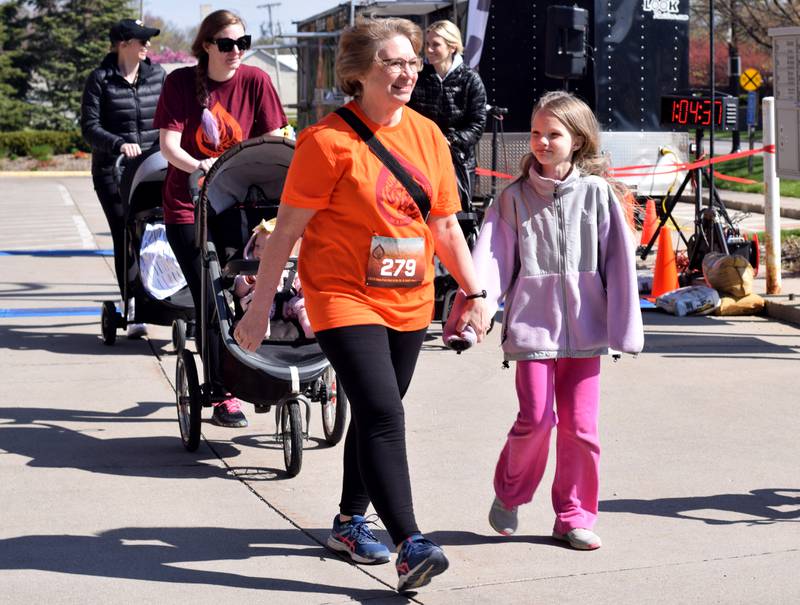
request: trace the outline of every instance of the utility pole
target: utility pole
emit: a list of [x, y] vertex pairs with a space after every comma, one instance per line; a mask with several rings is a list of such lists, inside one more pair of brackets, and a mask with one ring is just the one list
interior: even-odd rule
[[[257, 8], [266, 8], [268, 12], [268, 20], [271, 42], [274, 46], [275, 39], [274, 24], [272, 16], [272, 8], [280, 6], [282, 2], [273, 2], [264, 4], [257, 5]], [[275, 65], [276, 81], [276, 88], [280, 98], [282, 95], [281, 91], [280, 68], [280, 63], [278, 59], [278, 53], [277, 48], [273, 48], [273, 56]]]
[[[738, 101], [740, 89], [739, 79], [741, 74], [741, 60], [739, 55], [737, 46], [736, 25], [734, 17], [735, 5], [736, 0], [730, 0], [729, 4], [730, 34], [728, 47], [729, 63], [729, 91], [737, 100], [737, 112], [738, 110]], [[732, 133], [732, 142], [731, 153], [739, 152], [740, 148], [740, 135], [739, 124]]]

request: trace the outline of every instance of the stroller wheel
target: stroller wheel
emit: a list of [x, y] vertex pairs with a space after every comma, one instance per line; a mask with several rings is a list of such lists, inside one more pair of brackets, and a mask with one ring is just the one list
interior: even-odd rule
[[175, 319], [172, 324], [172, 342], [175, 352], [179, 354], [186, 348], [187, 325], [184, 319]]
[[443, 328], [447, 322], [449, 316], [452, 311], [458, 289], [450, 289], [445, 293], [444, 298], [442, 310], [441, 323]]
[[191, 452], [196, 450], [199, 446], [201, 421], [202, 402], [196, 366], [192, 352], [184, 349], [179, 354], [176, 367], [176, 399], [178, 419], [182, 442], [186, 450]]
[[293, 400], [283, 404], [281, 407], [281, 431], [284, 455], [284, 459], [286, 470], [289, 476], [295, 476], [299, 473], [302, 464], [303, 444], [303, 439], [302, 420], [299, 401]]
[[101, 330], [103, 342], [106, 346], [111, 346], [115, 344], [117, 326], [119, 325], [121, 317], [117, 312], [114, 302], [110, 301], [105, 301], [102, 306], [101, 319]]
[[324, 435], [327, 443], [332, 446], [336, 445], [341, 439], [345, 430], [348, 400], [340, 381], [338, 381], [332, 367], [326, 370], [323, 389], [321, 394], [322, 422]]

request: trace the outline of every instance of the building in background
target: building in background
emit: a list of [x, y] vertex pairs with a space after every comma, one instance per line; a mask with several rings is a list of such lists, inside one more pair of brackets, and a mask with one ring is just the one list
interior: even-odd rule
[[[298, 65], [297, 56], [290, 54], [276, 54], [266, 49], [255, 48], [245, 53], [242, 63], [260, 68], [269, 75], [281, 100], [285, 112], [289, 120], [296, 120], [298, 116], [297, 108], [298, 88]], [[276, 68], [276, 58], [278, 67]]]

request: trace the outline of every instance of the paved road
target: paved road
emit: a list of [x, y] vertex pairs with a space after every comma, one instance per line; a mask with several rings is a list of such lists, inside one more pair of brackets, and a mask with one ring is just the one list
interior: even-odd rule
[[[520, 514], [520, 533], [509, 540], [493, 534], [486, 522], [493, 465], [515, 412], [512, 372], [501, 370], [497, 329], [486, 344], [459, 357], [441, 348], [434, 325], [406, 401], [409, 450], [416, 507], [421, 527], [445, 547], [453, 565], [447, 573], [410, 599], [393, 594], [396, 576], [391, 566], [354, 567], [321, 547], [338, 501], [341, 447], [323, 447], [319, 411], [315, 409], [301, 474], [290, 480], [284, 475], [281, 449], [272, 439], [273, 416], [249, 414], [251, 427], [236, 432], [204, 424], [201, 448], [191, 455], [181, 448], [173, 410], [174, 358], [167, 328], [154, 328], [149, 341], [120, 340], [112, 349], [99, 343], [98, 315], [79, 315], [77, 309], [95, 309], [114, 292], [110, 258], [85, 253], [81, 219], [101, 251], [111, 245], [88, 179], [32, 180], [3, 179], [2, 218], [21, 218], [21, 226], [58, 225], [58, 238], [43, 230], [39, 238], [14, 230], [0, 232], [0, 256], [0, 342], [4, 357], [0, 403], [0, 592], [3, 603], [185, 603], [480, 603], [797, 603], [799, 598], [800, 430], [796, 400], [800, 329], [763, 318], [676, 318], [656, 313], [646, 313], [646, 353], [614, 363], [604, 359], [601, 425], [603, 440], [600, 532], [605, 547], [593, 553], [575, 552], [551, 541], [552, 513], [546, 486]], [[74, 251], [72, 256], [42, 255], [55, 248]], [[74, 204], [67, 204], [58, 185], [64, 185]], [[544, 481], [552, 477], [552, 459]]]

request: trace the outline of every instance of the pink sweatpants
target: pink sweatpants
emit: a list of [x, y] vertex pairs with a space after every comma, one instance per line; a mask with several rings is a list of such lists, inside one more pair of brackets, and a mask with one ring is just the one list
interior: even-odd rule
[[516, 362], [516, 386], [519, 402], [519, 414], [509, 433], [496, 467], [494, 486], [496, 495], [507, 508], [530, 502], [542, 478], [546, 466], [552, 427], [557, 426], [556, 451], [556, 469], [552, 489], [552, 501], [556, 516], [554, 532], [565, 533], [575, 528], [591, 529], [596, 521], [598, 506], [598, 483], [599, 461], [598, 414], [600, 358], [567, 358]]

